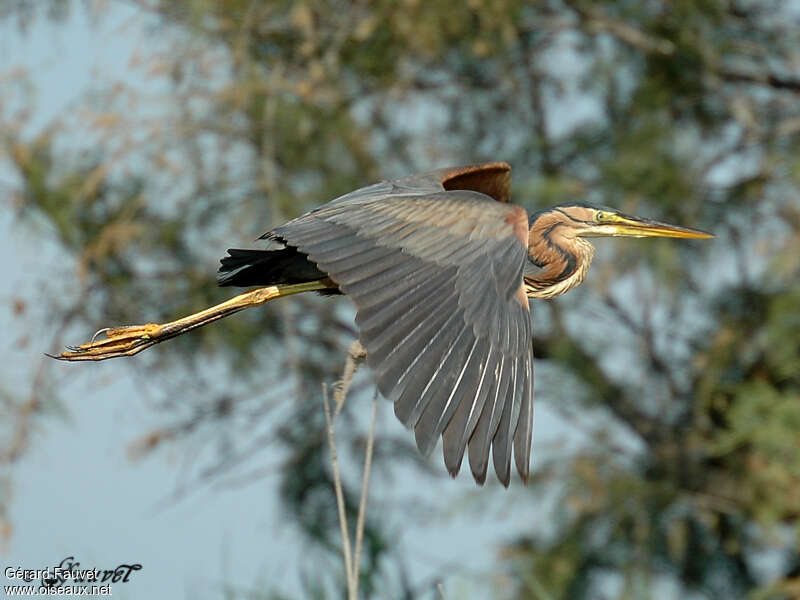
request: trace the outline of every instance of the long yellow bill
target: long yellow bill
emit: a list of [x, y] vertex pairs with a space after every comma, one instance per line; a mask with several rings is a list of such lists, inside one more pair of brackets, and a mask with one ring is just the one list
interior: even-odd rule
[[714, 238], [714, 235], [701, 230], [673, 225], [653, 220], [625, 215], [617, 213], [604, 213], [603, 217], [599, 224], [588, 231], [583, 235], [592, 236], [605, 236], [646, 237], [658, 237], [700, 239]]

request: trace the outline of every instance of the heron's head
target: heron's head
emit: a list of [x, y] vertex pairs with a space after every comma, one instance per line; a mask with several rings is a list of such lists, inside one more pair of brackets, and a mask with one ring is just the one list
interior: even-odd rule
[[554, 207], [531, 216], [531, 232], [540, 227], [558, 227], [562, 229], [560, 233], [568, 237], [661, 237], [703, 239], [715, 237], [711, 234], [696, 229], [672, 225], [644, 218], [627, 215], [614, 209], [581, 204], [569, 204]]
[[526, 294], [530, 297], [549, 298], [562, 294], [583, 281], [594, 253], [593, 245], [584, 238], [597, 237], [661, 237], [702, 239], [714, 237], [710, 234], [696, 229], [676, 226], [648, 219], [626, 215], [613, 209], [582, 204], [569, 204], [556, 206], [530, 215], [528, 243], [528, 253], [530, 261], [541, 269], [541, 273], [525, 276]]

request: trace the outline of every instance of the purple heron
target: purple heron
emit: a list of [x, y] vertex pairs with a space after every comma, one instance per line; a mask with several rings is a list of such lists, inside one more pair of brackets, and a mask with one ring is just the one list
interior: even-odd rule
[[611, 236], [693, 238], [711, 238], [709, 233], [622, 214], [616, 210], [577, 203], [560, 205], [528, 215], [524, 208], [510, 204], [510, 166], [502, 161], [462, 167], [448, 168], [372, 185], [349, 193], [264, 234], [266, 249], [231, 249], [221, 261], [218, 277], [221, 286], [260, 286], [216, 306], [170, 323], [102, 329], [90, 342], [61, 353], [57, 358], [69, 361], [94, 361], [135, 354], [153, 345], [239, 311], [279, 297], [310, 291], [348, 295], [355, 305], [359, 338], [381, 394], [393, 402], [397, 417], [415, 432], [417, 446], [428, 455], [441, 435], [445, 465], [452, 476], [457, 475], [466, 452], [475, 481], [485, 482], [490, 453], [498, 479], [507, 487], [510, 479], [512, 449], [517, 470], [524, 482], [529, 478], [533, 420], [533, 352], [529, 298], [554, 298], [583, 282], [595, 250], [587, 238]]

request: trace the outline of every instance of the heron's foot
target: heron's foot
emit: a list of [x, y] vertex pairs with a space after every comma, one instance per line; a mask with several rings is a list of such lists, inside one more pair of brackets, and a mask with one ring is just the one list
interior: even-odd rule
[[117, 357], [132, 356], [156, 344], [188, 332], [245, 309], [263, 304], [278, 297], [304, 292], [328, 289], [335, 285], [327, 279], [323, 280], [278, 286], [277, 285], [254, 289], [229, 299], [219, 304], [173, 321], [161, 324], [151, 323], [139, 325], [102, 329], [95, 334], [89, 342], [76, 347], [70, 347], [58, 355], [49, 355], [56, 359], [68, 361], [98, 361]]
[[92, 338], [89, 342], [76, 346], [68, 346], [66, 351], [62, 352], [58, 355], [50, 355], [54, 358], [67, 361], [95, 361], [124, 356], [131, 356], [159, 342], [163, 334], [164, 326], [153, 323], [138, 325], [101, 329]]

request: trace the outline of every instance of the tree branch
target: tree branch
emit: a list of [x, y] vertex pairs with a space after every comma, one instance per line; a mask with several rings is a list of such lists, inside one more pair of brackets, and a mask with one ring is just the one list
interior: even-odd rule
[[534, 336], [534, 358], [554, 358], [564, 363], [604, 400], [604, 404], [613, 415], [625, 424], [646, 443], [651, 446], [656, 445], [662, 437], [661, 424], [641, 410], [629, 397], [624, 388], [611, 381], [597, 364], [595, 359], [570, 338], [565, 329], [556, 309], [554, 312], [554, 323], [556, 330], [553, 335], [546, 338]]
[[800, 79], [780, 76], [773, 73], [765, 72], [754, 72], [750, 73], [746, 72], [738, 71], [723, 67], [716, 70], [715, 74], [725, 81], [741, 83], [749, 83], [767, 86], [776, 89], [781, 89], [796, 92], [800, 92]]
[[671, 56], [675, 50], [675, 44], [669, 40], [661, 37], [651, 35], [627, 23], [612, 19], [596, 8], [589, 9], [573, 1], [566, 1], [567, 6], [576, 12], [589, 29], [601, 33], [607, 33], [628, 45], [649, 54], [659, 54], [663, 56]]

